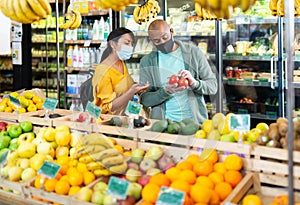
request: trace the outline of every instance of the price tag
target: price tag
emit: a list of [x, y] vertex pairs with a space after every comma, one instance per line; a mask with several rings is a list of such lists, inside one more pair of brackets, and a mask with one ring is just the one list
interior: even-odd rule
[[248, 114], [248, 110], [247, 109], [243, 109], [239, 108], [238, 111], [239, 114]]
[[9, 152], [9, 150], [4, 151], [6, 152], [1, 153], [0, 158], [0, 167], [5, 165], [7, 161], [7, 157]]
[[267, 118], [276, 119], [277, 117], [277, 112], [267, 111], [266, 110], [266, 114]]
[[102, 111], [102, 109], [95, 105], [91, 102], [89, 101], [85, 109], [86, 111], [87, 112], [93, 117], [96, 119], [98, 119]]
[[126, 108], [125, 113], [127, 115], [133, 114], [134, 115], [139, 115], [140, 112], [142, 108], [142, 105], [138, 103], [131, 101], [130, 100]]
[[58, 103], [58, 100], [56, 99], [46, 98], [42, 106], [45, 110], [49, 110], [54, 111], [54, 110], [56, 107]]
[[48, 161], [44, 161], [44, 162], [40, 168], [37, 173], [42, 175], [47, 178], [55, 178], [61, 167], [61, 166], [52, 162]]
[[127, 182], [129, 181], [117, 177], [111, 176], [109, 181], [108, 186], [107, 193], [110, 194], [119, 199], [125, 199], [127, 195], [128, 190], [130, 182]]
[[21, 107], [21, 105], [19, 99], [14, 97], [10, 95], [9, 96], [10, 102], [17, 107]]
[[89, 47], [92, 41], [90, 40], [85, 40], [84, 43], [84, 47]]
[[168, 187], [163, 186], [160, 191], [158, 198], [156, 202], [156, 205], [182, 205], [184, 202], [185, 193], [181, 191], [178, 191]]
[[250, 115], [248, 114], [235, 114], [230, 116], [229, 125], [230, 130], [239, 131], [249, 131], [250, 129]]

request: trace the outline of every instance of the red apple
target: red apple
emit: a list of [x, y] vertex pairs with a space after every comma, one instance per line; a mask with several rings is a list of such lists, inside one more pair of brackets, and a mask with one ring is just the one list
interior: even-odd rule
[[1, 120], [0, 125], [0, 132], [5, 131], [6, 131], [7, 122], [6, 124], [6, 122], [2, 122]]
[[129, 162], [128, 165], [128, 169], [131, 168], [137, 170], [139, 170], [139, 165], [137, 163], [133, 162]]
[[133, 196], [127, 195], [126, 199], [121, 199], [123, 200], [119, 199], [117, 200], [117, 204], [120, 205], [133, 205], [137, 202], [136, 201]]
[[168, 156], [165, 154], [164, 153], [162, 157], [160, 157], [160, 158], [157, 162], [160, 169], [164, 171], [165, 171], [171, 167], [175, 165], [175, 164], [172, 158]]
[[140, 177], [138, 181], [138, 183], [144, 187], [147, 183], [148, 184], [151, 177], [150, 175], [144, 175]]

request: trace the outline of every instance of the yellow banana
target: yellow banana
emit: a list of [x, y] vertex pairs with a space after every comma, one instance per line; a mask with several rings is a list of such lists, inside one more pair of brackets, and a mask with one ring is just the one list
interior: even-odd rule
[[248, 0], [241, 0], [241, 2], [240, 6], [243, 12], [247, 11], [250, 7], [250, 1]]
[[72, 156], [72, 158], [78, 158], [85, 154], [91, 154], [100, 152], [106, 149], [104, 146], [100, 145], [86, 145], [88, 146], [79, 147], [81, 148], [76, 148], [75, 152]]
[[281, 17], [284, 16], [284, 0], [278, 0], [277, 5], [277, 15]]
[[0, 9], [5, 16], [9, 18], [11, 17], [8, 15], [10, 15], [10, 11], [7, 7], [7, 4], [8, 0], [3, 0], [1, 4], [0, 5]]
[[193, 0], [195, 4], [196, 3], [197, 3], [201, 5], [201, 7], [207, 8], [205, 7], [207, 7], [207, 0]]
[[101, 161], [106, 158], [109, 157], [115, 156], [120, 154], [120, 153], [117, 149], [111, 148], [109, 149], [107, 149], [98, 153], [93, 154], [95, 159], [95, 161]]
[[79, 27], [82, 21], [82, 18], [80, 12], [77, 10], [72, 10], [72, 11], [75, 15], [75, 19], [74, 23], [70, 26], [70, 29], [73, 30]]
[[79, 158], [79, 162], [81, 162], [87, 164], [91, 162], [95, 161], [95, 157], [92, 155], [96, 155], [94, 154], [85, 154]]
[[[24, 13], [22, 9], [21, 8], [20, 1], [18, 0], [16, 1], [14, 1], [13, 8], [16, 16], [17, 16], [18, 20], [18, 22], [25, 24], [33, 23], [32, 22], [32, 20], [28, 19], [27, 18]], [[11, 0], [12, 1], [13, 3], [13, 0]]]
[[232, 6], [228, 6], [228, 8], [224, 10], [224, 19], [230, 19], [232, 15], [233, 11], [233, 7]]
[[300, 13], [300, 1], [299, 0], [295, 0], [295, 17], [299, 17]]
[[8, 12], [8, 16], [11, 20], [18, 21], [18, 18], [15, 14], [13, 6], [14, 5], [14, 1], [12, 0], [5, 0], [7, 1], [3, 3], [6, 3], [6, 8]]
[[123, 163], [119, 165], [111, 166], [109, 169], [110, 172], [114, 174], [124, 174], [126, 171], [128, 167], [127, 163], [125, 162], [127, 161], [123, 161]]
[[121, 154], [111, 157], [108, 157], [104, 158], [101, 162], [104, 166], [106, 168], [113, 166], [118, 165], [122, 163], [123, 163], [124, 159], [123, 155]]
[[86, 136], [82, 139], [82, 145], [87, 145], [91, 144], [96, 145], [101, 145], [108, 149], [109, 148], [113, 148], [113, 144], [111, 140], [106, 136], [100, 133], [94, 133], [90, 134]]
[[103, 167], [102, 163], [98, 162], [91, 162], [86, 165], [86, 166], [89, 171], [93, 171], [97, 169], [104, 169], [104, 165]]
[[105, 169], [98, 169], [94, 170], [93, 174], [94, 173], [96, 177], [106, 176], [110, 176], [112, 174], [109, 170]]
[[269, 5], [270, 10], [272, 11], [272, 15], [275, 14], [276, 16], [277, 12], [277, 0], [270, 0]]
[[27, 1], [32, 9], [40, 18], [45, 18], [47, 17], [47, 13], [38, 0], [27, 0]]
[[147, 13], [145, 11], [145, 7], [143, 6], [141, 6], [139, 14], [139, 21], [144, 22], [146, 22]]
[[27, 18], [28, 19], [32, 20], [33, 21], [38, 21], [40, 18], [31, 8], [27, 1], [28, 0], [19, 0], [19, 2], [21, 6], [21, 8], [23, 12]]
[[199, 18], [202, 19], [203, 17], [202, 9], [200, 4], [196, 2], [195, 5], [195, 11]]
[[209, 20], [209, 17], [208, 10], [204, 8], [202, 8], [202, 15], [204, 20]]
[[229, 4], [235, 8], [235, 6], [236, 8], [239, 4], [240, 6], [241, 0], [229, 0]]
[[215, 10], [220, 9], [221, 6], [223, 2], [220, 0], [207, 0], [207, 4], [206, 8], [210, 7], [211, 9]]
[[136, 6], [134, 9], [133, 14], [134, 20], [137, 24], [141, 24], [141, 23], [139, 19], [139, 14], [141, 7], [140, 6]]
[[38, 0], [40, 4], [44, 9], [46, 11], [47, 15], [51, 14], [52, 10], [51, 6], [48, 0]]
[[66, 19], [65, 23], [59, 26], [59, 28], [64, 29], [69, 29], [72, 24], [73, 24], [75, 20], [75, 16], [73, 13], [70, 18], [69, 16], [68, 19]]

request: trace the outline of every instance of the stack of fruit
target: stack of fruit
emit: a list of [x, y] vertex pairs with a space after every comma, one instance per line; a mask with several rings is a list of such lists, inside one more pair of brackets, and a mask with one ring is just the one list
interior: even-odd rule
[[103, 176], [107, 176], [113, 174], [122, 174], [126, 171], [127, 167], [127, 163], [123, 154], [116, 148], [111, 140], [106, 136], [102, 134], [98, 133], [92, 133], [82, 138], [71, 154], [71, 158], [85, 164], [88, 170], [92, 171], [98, 177]]
[[216, 151], [217, 150], [207, 149], [200, 156], [197, 154], [190, 154], [185, 160], [180, 162], [173, 167], [169, 169], [164, 173], [159, 173], [151, 177], [148, 182], [144, 187], [142, 191], [142, 196], [143, 202], [140, 204], [149, 204], [147, 205], [155, 204], [162, 186], [166, 186], [185, 193], [184, 202], [185, 205], [192, 204], [219, 204], [231, 193], [233, 189], [242, 179], [241, 170], [243, 166], [243, 162], [241, 158], [234, 154], [229, 155], [226, 157], [224, 162], [218, 162], [218, 155]]
[[3, 98], [1, 102], [0, 103], [0, 112], [9, 112], [11, 113], [15, 111], [18, 111], [18, 113], [32, 112], [34, 111], [43, 109], [42, 106], [44, 102], [44, 99], [34, 94], [33, 92], [29, 91], [25, 91], [25, 92], [21, 94], [21, 95], [16, 92], [14, 92], [10, 93], [11, 96], [15, 98], [19, 99], [20, 105], [21, 105], [18, 109], [12, 102], [11, 103], [9, 98]]
[[52, 11], [51, 6], [48, 0], [3, 0], [0, 5], [0, 9], [4, 15], [8, 17], [12, 20], [25, 24], [29, 24], [39, 20], [47, 18], [47, 17]]
[[0, 136], [0, 155], [5, 152], [11, 150], [16, 150], [21, 143], [22, 142], [24, 141], [33, 140], [35, 136], [36, 135], [32, 132], [33, 128], [32, 123], [27, 121], [22, 121], [19, 125], [15, 124], [8, 124], [5, 122], [0, 122], [0, 131], [1, 129]]
[[[245, 12], [252, 6], [255, 4], [256, 0], [234, 0], [230, 1], [212, 0], [193, 0], [195, 3], [195, 7], [197, 15], [202, 18], [206, 16], [210, 19], [214, 18], [215, 19], [229, 19], [231, 16], [235, 7], [241, 7], [242, 11]], [[211, 15], [207, 15], [207, 13], [209, 14]]]
[[136, 6], [134, 9], [133, 15], [134, 19], [137, 24], [141, 24], [145, 22], [148, 22], [150, 19], [155, 18], [160, 11], [160, 7], [158, 3], [158, 1], [154, 0], [146, 0], [145, 3], [139, 6]]

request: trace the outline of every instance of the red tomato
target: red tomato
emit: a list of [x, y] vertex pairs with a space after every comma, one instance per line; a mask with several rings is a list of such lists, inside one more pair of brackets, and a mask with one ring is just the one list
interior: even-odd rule
[[182, 78], [178, 81], [178, 85], [181, 86], [188, 87], [189, 83], [188, 85], [188, 80], [186, 78]]
[[171, 77], [170, 75], [169, 82], [167, 83], [172, 84], [178, 83], [179, 79], [178, 76], [174, 75], [172, 75]]

